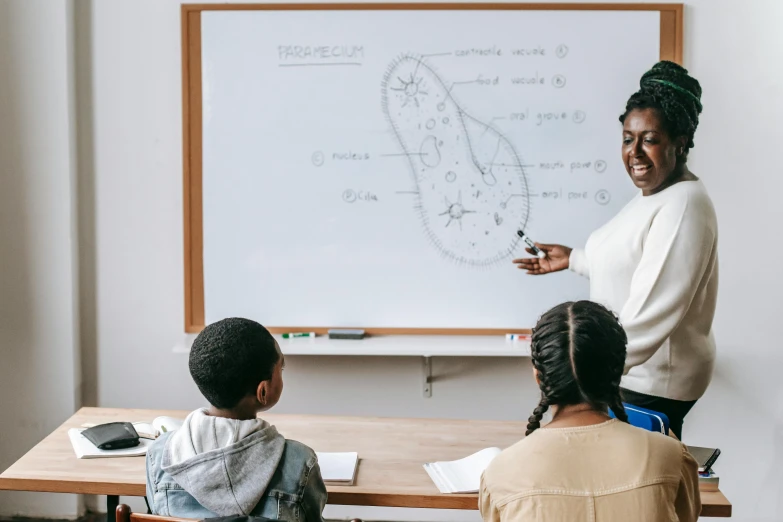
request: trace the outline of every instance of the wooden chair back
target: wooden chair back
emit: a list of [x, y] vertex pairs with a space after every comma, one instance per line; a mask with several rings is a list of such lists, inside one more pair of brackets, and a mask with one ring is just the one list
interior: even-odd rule
[[[116, 522], [195, 522], [199, 519], [182, 518], [176, 517], [168, 517], [156, 515], [142, 514], [132, 513], [130, 507], [124, 504], [119, 504], [116, 509]], [[350, 522], [363, 522], [359, 519], [354, 519]]]

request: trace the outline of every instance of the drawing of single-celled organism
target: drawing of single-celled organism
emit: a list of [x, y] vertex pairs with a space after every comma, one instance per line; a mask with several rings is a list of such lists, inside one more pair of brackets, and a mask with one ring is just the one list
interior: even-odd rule
[[527, 181], [521, 160], [512, 144], [495, 128], [468, 114], [451, 93], [452, 85], [446, 83], [430, 64], [415, 56], [405, 55], [394, 61], [389, 67], [382, 83], [382, 106], [398, 146], [401, 150], [415, 185], [415, 206], [429, 240], [445, 256], [459, 263], [474, 266], [490, 266], [512, 255], [519, 240], [516, 231], [525, 228], [529, 215], [529, 202]]

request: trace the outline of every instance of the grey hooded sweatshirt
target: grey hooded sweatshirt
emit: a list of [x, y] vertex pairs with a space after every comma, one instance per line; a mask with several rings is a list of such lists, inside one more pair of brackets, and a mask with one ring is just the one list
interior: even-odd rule
[[195, 518], [236, 515], [253, 515], [293, 522], [323, 522], [322, 514], [327, 497], [315, 454], [309, 447], [295, 441], [287, 440], [277, 432], [275, 427], [260, 419], [245, 420], [227, 419], [207, 415], [206, 410], [201, 409], [190, 413], [178, 430], [163, 435], [149, 448], [147, 456], [147, 498], [153, 513], [159, 515]]

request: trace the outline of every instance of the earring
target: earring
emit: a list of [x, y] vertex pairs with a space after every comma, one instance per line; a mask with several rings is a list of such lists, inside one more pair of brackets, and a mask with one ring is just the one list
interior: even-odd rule
[[678, 149], [678, 156], [682, 156], [684, 153], [684, 148], [682, 147]]

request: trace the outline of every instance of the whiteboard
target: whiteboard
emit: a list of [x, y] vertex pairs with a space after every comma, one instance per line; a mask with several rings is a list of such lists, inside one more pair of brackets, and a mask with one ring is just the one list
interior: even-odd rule
[[204, 320], [207, 324], [228, 316], [245, 316], [277, 328], [328, 327], [467, 329], [518, 329], [531, 327], [542, 312], [561, 301], [588, 297], [588, 281], [568, 272], [542, 277], [527, 276], [510, 261], [525, 254], [515, 231], [522, 227], [533, 240], [581, 247], [591, 232], [614, 216], [636, 193], [620, 161], [620, 115], [641, 74], [661, 58], [661, 14], [657, 11], [462, 11], [350, 10], [240, 11], [201, 12], [203, 288]]

